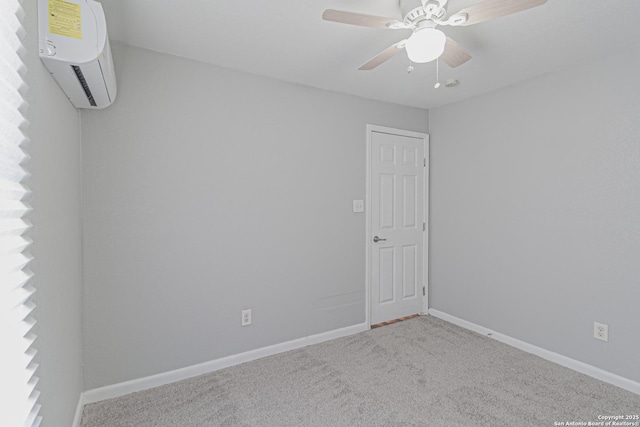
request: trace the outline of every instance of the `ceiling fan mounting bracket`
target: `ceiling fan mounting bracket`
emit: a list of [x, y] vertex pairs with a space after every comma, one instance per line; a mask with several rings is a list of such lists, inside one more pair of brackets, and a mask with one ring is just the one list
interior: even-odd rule
[[448, 20], [446, 22], [442, 22], [441, 25], [459, 26], [465, 23], [468, 19], [468, 15], [465, 13], [457, 13], [457, 14], [450, 16]]

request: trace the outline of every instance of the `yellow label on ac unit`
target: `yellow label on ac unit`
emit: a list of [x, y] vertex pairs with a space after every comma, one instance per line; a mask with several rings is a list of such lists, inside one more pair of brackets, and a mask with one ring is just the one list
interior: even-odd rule
[[78, 39], [82, 39], [82, 28], [81, 5], [63, 0], [48, 0], [48, 11], [49, 33]]

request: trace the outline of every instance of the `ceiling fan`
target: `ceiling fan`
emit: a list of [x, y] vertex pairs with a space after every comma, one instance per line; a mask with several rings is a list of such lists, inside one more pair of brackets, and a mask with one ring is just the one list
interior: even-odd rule
[[358, 70], [370, 70], [380, 65], [405, 48], [410, 61], [417, 63], [426, 63], [437, 59], [441, 59], [452, 68], [458, 67], [471, 59], [470, 54], [459, 44], [435, 27], [440, 26], [467, 26], [523, 11], [544, 4], [548, 0], [487, 0], [464, 9], [447, 17], [447, 0], [400, 0], [400, 7], [402, 12], [403, 20], [399, 21], [395, 19], [330, 9], [325, 10], [322, 16], [324, 20], [341, 23], [381, 29], [410, 29], [414, 31], [410, 37], [392, 45], [361, 66]]

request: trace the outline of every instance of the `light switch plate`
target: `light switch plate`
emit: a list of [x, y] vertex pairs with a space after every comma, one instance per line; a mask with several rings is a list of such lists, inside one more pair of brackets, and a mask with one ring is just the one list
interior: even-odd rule
[[364, 201], [362, 200], [353, 200], [353, 212], [355, 213], [359, 213], [364, 212]]

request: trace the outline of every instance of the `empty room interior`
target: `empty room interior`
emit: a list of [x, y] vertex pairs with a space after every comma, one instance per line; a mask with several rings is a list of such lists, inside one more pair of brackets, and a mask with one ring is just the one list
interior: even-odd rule
[[396, 0], [248, 1], [2, 0], [2, 130], [0, 214], [19, 205], [0, 228], [4, 296], [16, 282], [23, 296], [1, 313], [20, 308], [21, 342], [2, 349], [25, 363], [1, 363], [23, 386], [4, 381], [0, 425], [58, 427], [143, 426], [257, 426], [640, 425], [640, 83], [640, 2], [633, 0]]

